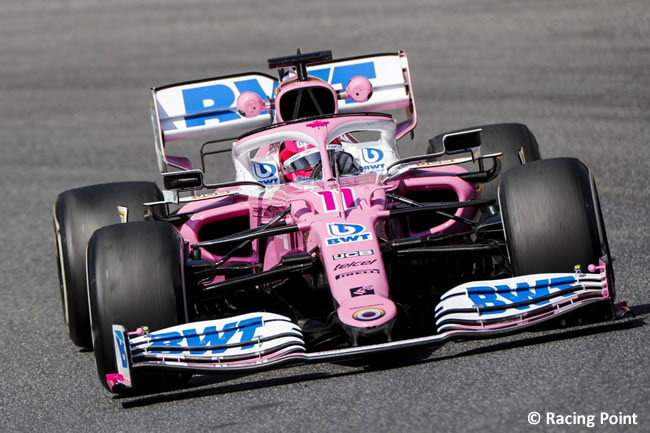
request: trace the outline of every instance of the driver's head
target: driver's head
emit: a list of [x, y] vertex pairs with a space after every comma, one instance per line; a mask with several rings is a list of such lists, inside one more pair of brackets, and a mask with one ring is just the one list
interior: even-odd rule
[[282, 173], [288, 181], [309, 180], [315, 166], [321, 161], [319, 150], [316, 146], [300, 141], [287, 140], [281, 143], [279, 150], [279, 161]]

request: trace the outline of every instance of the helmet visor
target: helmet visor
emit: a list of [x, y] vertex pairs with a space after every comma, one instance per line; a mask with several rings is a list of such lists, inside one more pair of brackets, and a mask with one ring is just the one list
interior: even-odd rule
[[286, 173], [291, 173], [308, 169], [313, 168], [321, 159], [321, 157], [318, 148], [310, 149], [295, 155], [286, 160], [283, 164], [283, 168]]

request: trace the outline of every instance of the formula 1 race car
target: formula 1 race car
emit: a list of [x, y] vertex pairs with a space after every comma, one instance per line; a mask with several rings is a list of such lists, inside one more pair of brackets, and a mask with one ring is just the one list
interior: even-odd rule
[[[534, 135], [522, 124], [493, 124], [450, 132], [431, 138], [423, 155], [400, 158], [396, 142], [415, 130], [417, 116], [406, 54], [401, 52], [333, 60], [330, 51], [268, 59], [280, 78], [254, 72], [152, 88], [152, 116], [157, 156], [165, 190], [149, 182], [122, 182], [72, 189], [59, 195], [54, 206], [54, 229], [64, 317], [72, 340], [77, 346], [93, 347], [101, 383], [116, 393], [193, 374], [251, 371], [285, 364], [341, 360], [409, 347], [440, 345], [450, 340], [500, 335], [567, 318], [615, 319], [622, 308], [614, 302], [614, 276], [594, 178], [586, 165], [573, 158], [542, 159]], [[231, 152], [236, 179], [221, 183], [207, 182], [206, 157]], [[172, 141], [189, 142], [208, 136], [211, 141], [182, 148], [201, 149], [196, 156], [169, 155]], [[232, 145], [230, 149], [217, 149], [224, 141]]]

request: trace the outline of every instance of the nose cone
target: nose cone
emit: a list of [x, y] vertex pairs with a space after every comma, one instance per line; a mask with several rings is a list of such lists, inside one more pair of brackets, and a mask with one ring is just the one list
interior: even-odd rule
[[397, 313], [396, 307], [391, 299], [371, 293], [360, 286], [353, 294], [352, 298], [348, 299], [341, 304], [337, 310], [338, 319], [347, 331], [353, 331], [360, 334], [369, 334], [378, 331], [383, 331], [386, 326], [391, 324]]

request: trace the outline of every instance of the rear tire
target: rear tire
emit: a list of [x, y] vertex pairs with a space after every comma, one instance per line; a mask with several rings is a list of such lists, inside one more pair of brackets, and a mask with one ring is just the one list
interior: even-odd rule
[[[589, 171], [579, 160], [571, 158], [558, 158], [533, 162], [521, 167], [514, 168], [504, 173], [499, 192], [499, 199], [511, 266], [515, 276], [538, 273], [571, 272], [576, 264], [586, 273], [588, 264], [598, 264], [599, 257], [608, 254], [604, 226], [599, 224], [600, 211]], [[605, 238], [605, 246], [600, 240]]]
[[[138, 222], [108, 226], [97, 230], [90, 239], [87, 253], [88, 287], [93, 344], [99, 378], [104, 387], [108, 388], [105, 374], [117, 372], [112, 333], [112, 324], [119, 324], [131, 332], [144, 324], [154, 331], [186, 322], [183, 287], [183, 259], [182, 240], [178, 232], [171, 224], [160, 222]], [[153, 377], [159, 386], [166, 381], [165, 376], [152, 374], [144, 380], [147, 386]], [[142, 377], [134, 376], [135, 386], [141, 389]]]
[[[483, 199], [496, 199], [501, 175], [510, 169], [534, 161], [542, 159], [537, 141], [535, 137], [526, 125], [515, 123], [505, 123], [501, 124], [494, 124], [468, 128], [439, 135], [433, 138], [433, 146], [430, 142], [427, 148], [427, 153], [431, 153], [438, 149], [443, 149], [442, 140], [443, 136], [450, 133], [482, 128], [480, 154], [484, 155], [501, 152], [504, 154], [500, 157], [501, 171], [497, 177], [481, 185], [479, 196]], [[467, 169], [476, 170], [479, 165], [470, 163]], [[446, 155], [438, 159], [445, 159], [450, 158]]]
[[87, 297], [85, 260], [87, 243], [94, 231], [101, 227], [121, 222], [117, 206], [126, 206], [128, 210], [128, 221], [144, 221], [144, 202], [158, 201], [162, 199], [162, 194], [155, 184], [150, 182], [124, 182], [89, 186], [65, 191], [58, 196], [53, 209], [54, 231], [61, 298], [64, 318], [71, 339], [75, 345], [82, 347], [92, 347]]

